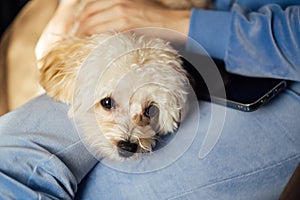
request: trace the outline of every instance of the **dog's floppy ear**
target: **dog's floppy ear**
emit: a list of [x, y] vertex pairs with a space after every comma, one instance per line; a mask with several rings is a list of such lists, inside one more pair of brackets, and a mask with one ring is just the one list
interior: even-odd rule
[[59, 41], [39, 62], [40, 70], [40, 83], [43, 87], [48, 95], [60, 101], [70, 104], [72, 103], [75, 82], [76, 80], [77, 74], [81, 65], [90, 52], [91, 52], [96, 45], [96, 41], [90, 38], [85, 38], [81, 39], [73, 37], [66, 37]]

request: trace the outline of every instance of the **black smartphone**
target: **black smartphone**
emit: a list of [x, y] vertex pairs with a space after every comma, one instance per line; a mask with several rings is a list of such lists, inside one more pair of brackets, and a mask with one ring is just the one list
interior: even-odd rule
[[[257, 109], [268, 102], [286, 88], [287, 82], [284, 80], [268, 78], [259, 78], [249, 77], [233, 74], [226, 71], [224, 62], [216, 59], [213, 60], [217, 67], [219, 71], [223, 81], [223, 85], [218, 85], [217, 81], [214, 86], [211, 87], [214, 91], [210, 93], [208, 89], [207, 85], [198, 70], [187, 60], [183, 58], [183, 64], [185, 68], [191, 77], [190, 78], [193, 88], [197, 96], [197, 98], [219, 104], [228, 106], [228, 107], [247, 112], [253, 111]], [[218, 96], [219, 92], [217, 91], [225, 88], [226, 96]]]

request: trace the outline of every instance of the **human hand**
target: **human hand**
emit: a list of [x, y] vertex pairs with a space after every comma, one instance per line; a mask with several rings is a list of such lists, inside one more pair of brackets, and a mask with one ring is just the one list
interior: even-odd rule
[[35, 50], [35, 55], [37, 60], [40, 60], [52, 47], [55, 43], [61, 39], [63, 35], [70, 34], [77, 16], [79, 4], [78, 0], [64, 0], [59, 3], [59, 4], [55, 12], [51, 18], [47, 25], [43, 31], [36, 45]]
[[178, 31], [184, 34], [188, 34], [190, 10], [175, 10], [166, 8], [152, 1], [146, 0], [102, 0], [100, 1], [93, 1], [86, 4], [78, 18], [79, 27], [75, 35], [78, 36], [88, 36], [99, 33], [109, 31], [124, 31], [136, 28], [149, 27], [155, 27], [166, 28]]
[[[162, 6], [152, 1], [146, 0], [96, 0], [89, 2], [82, 8], [82, 5], [79, 0], [63, 0], [60, 3], [56, 11], [41, 35], [35, 49], [35, 53], [37, 60], [41, 59], [63, 35], [73, 35], [81, 37], [109, 31], [123, 31], [136, 28], [149, 27], [156, 27], [172, 29], [182, 33], [187, 34], [188, 30], [190, 10], [173, 10]], [[78, 28], [75, 32], [73, 28]]]

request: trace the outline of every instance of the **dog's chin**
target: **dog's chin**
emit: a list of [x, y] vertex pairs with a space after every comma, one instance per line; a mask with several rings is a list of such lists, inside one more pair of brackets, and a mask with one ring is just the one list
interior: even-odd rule
[[113, 139], [113, 140], [105, 138], [104, 140], [102, 137], [104, 135], [96, 135], [98, 136], [93, 136], [85, 138], [85, 142], [87, 145], [87, 147], [96, 159], [100, 160], [104, 159], [108, 159], [114, 161], [136, 160], [141, 158], [141, 155], [151, 153], [156, 144], [156, 140], [152, 138], [145, 138], [139, 139], [135, 141], [124, 140], [123, 138]]
[[[107, 159], [114, 161], [122, 161], [135, 159], [139, 159], [143, 154], [147, 153], [151, 153], [153, 148], [156, 144], [157, 138], [155, 131], [150, 126], [140, 127], [135, 127], [133, 131], [129, 134], [124, 125], [123, 126], [116, 124], [112, 125], [111, 124], [102, 122], [98, 122], [96, 117], [94, 113], [89, 111], [84, 113], [80, 113], [74, 112], [73, 119], [77, 126], [80, 133], [80, 137], [83, 143], [93, 156], [98, 160]], [[108, 127], [110, 125], [112, 126]]]

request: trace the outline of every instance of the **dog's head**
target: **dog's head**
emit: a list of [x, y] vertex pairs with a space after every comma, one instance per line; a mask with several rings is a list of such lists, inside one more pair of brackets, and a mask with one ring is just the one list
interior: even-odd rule
[[90, 38], [70, 40], [63, 41], [56, 47], [42, 60], [43, 66], [41, 70], [42, 79], [41, 83], [49, 95], [61, 101], [71, 104], [70, 114], [84, 134], [83, 139], [98, 157], [106, 157], [119, 160], [130, 157], [138, 157], [137, 153], [150, 152], [155, 145], [158, 136], [164, 134], [175, 131], [178, 127], [184, 113], [187, 95], [187, 90], [189, 83], [178, 54], [169, 44], [162, 40], [127, 34], [119, 34], [107, 37], [97, 36]]

